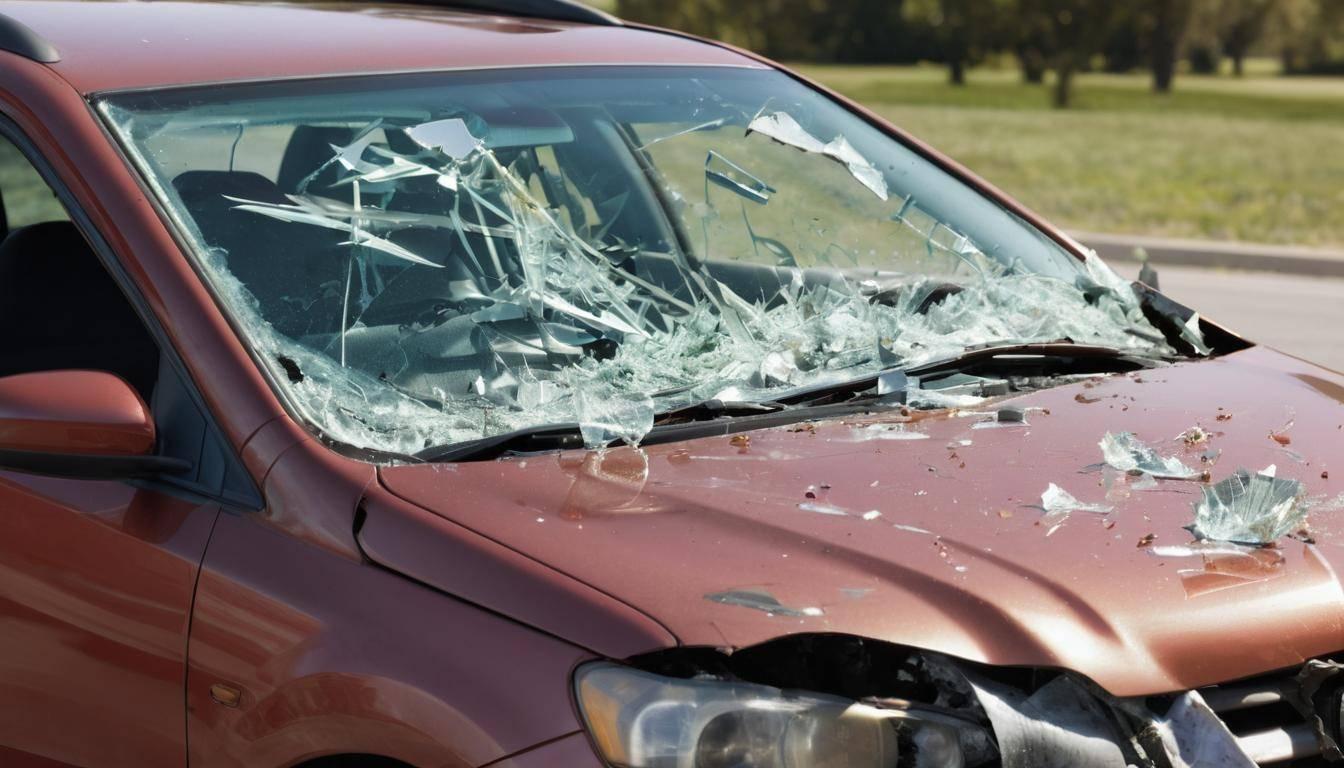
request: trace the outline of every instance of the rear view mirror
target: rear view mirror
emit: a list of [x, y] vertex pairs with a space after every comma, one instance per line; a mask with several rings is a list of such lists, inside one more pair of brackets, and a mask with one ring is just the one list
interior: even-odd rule
[[38, 474], [87, 479], [125, 479], [182, 471], [191, 467], [187, 461], [154, 455], [157, 431], [145, 402], [126, 381], [110, 373], [80, 370], [61, 370], [0, 377], [0, 468]]

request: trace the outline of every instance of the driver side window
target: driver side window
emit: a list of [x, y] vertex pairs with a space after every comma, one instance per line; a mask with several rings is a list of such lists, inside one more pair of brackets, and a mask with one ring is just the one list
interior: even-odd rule
[[148, 403], [158, 375], [158, 349], [136, 312], [73, 222], [53, 190], [14, 143], [0, 135], [0, 332], [5, 334], [4, 352], [0, 356], [0, 376], [65, 369], [86, 369], [113, 372], [130, 382]]

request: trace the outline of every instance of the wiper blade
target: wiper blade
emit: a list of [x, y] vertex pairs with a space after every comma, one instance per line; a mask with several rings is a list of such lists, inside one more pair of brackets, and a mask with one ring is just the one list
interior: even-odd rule
[[712, 420], [718, 418], [748, 416], [778, 411], [784, 409], [787, 405], [773, 401], [736, 401], [711, 398], [661, 412], [655, 416], [655, 425], [665, 425]]
[[[413, 457], [428, 462], [448, 462], [482, 460], [510, 453], [529, 453], [585, 447], [579, 423], [558, 423], [532, 427], [459, 443], [430, 447], [417, 452]], [[786, 406], [771, 402], [739, 402], [710, 399], [664, 411], [656, 415], [653, 436], [661, 427], [684, 426], [730, 418], [767, 414], [782, 410]], [[718, 429], [710, 429], [709, 434], [715, 433]]]
[[928, 378], [939, 374], [954, 373], [973, 366], [992, 367], [995, 361], [1011, 362], [1015, 366], [1025, 362], [1045, 360], [1072, 361], [1071, 367], [1094, 367], [1077, 365], [1080, 360], [1105, 360], [1135, 367], [1151, 367], [1159, 362], [1151, 358], [1141, 357], [1117, 348], [1098, 345], [1077, 344], [1067, 340], [1058, 341], [1002, 344], [989, 344], [967, 348], [957, 355], [908, 368], [892, 368], [839, 381], [827, 382], [792, 391], [775, 398], [775, 402], [788, 405], [808, 404], [829, 398], [863, 395], [868, 399], [903, 401], [910, 379]]
[[[968, 348], [956, 356], [905, 369], [894, 368], [837, 381], [824, 382], [787, 391], [769, 401], [756, 402], [709, 399], [657, 413], [654, 428], [640, 441], [646, 445], [725, 434], [868, 410], [886, 401], [894, 403], [904, 402], [910, 378], [927, 378], [1006, 360], [1017, 366], [1035, 359], [1069, 361], [1072, 369], [1081, 361], [1107, 361], [1135, 367], [1151, 367], [1162, 362], [1111, 347], [1056, 341], [994, 345]], [[446, 462], [483, 460], [510, 453], [529, 453], [585, 447], [578, 423], [562, 423], [538, 426], [446, 446], [436, 446], [419, 451], [414, 457], [429, 462]]]
[[492, 458], [508, 453], [518, 453], [581, 448], [584, 442], [578, 423], [562, 423], [531, 427], [491, 436], [447, 445], [433, 446], [417, 452], [413, 457], [428, 462], [447, 462], [470, 461]]
[[1108, 346], [1081, 344], [1065, 341], [1022, 343], [969, 347], [960, 354], [942, 360], [934, 361], [907, 369], [906, 374], [913, 376], [925, 376], [935, 373], [958, 371], [976, 364], [986, 363], [993, 360], [1016, 361], [1033, 359], [1056, 360], [1066, 359], [1077, 360], [1116, 360], [1130, 363], [1138, 367], [1152, 367], [1162, 362], [1154, 358], [1137, 355], [1132, 352]]

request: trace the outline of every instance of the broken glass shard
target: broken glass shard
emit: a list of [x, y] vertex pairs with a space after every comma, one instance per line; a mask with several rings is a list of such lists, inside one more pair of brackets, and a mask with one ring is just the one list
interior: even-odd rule
[[1195, 479], [1202, 473], [1189, 467], [1175, 457], [1162, 457], [1152, 448], [1145, 444], [1132, 433], [1126, 432], [1115, 433], [1107, 432], [1099, 443], [1105, 463], [1119, 471], [1145, 474], [1155, 478], [1182, 479]]
[[[546, 424], [581, 423], [590, 446], [639, 439], [652, 425], [651, 415], [734, 391], [733, 400], [762, 403], [784, 391], [912, 367], [992, 342], [1070, 339], [1154, 357], [1174, 356], [1123, 282], [1093, 259], [1083, 265], [1009, 220], [990, 202], [958, 186], [900, 189], [900, 204], [881, 205], [890, 182], [877, 168], [922, 168], [920, 159], [824, 102], [802, 108], [817, 134], [768, 104], [803, 104], [809, 94], [781, 99], [767, 86], [738, 103], [727, 87], [707, 114], [700, 81], [672, 80], [619, 93], [591, 93], [601, 80], [459, 88], [445, 76], [445, 86], [424, 92], [306, 93], [150, 110], [107, 108], [168, 204], [187, 222], [200, 264], [251, 344], [317, 432], [332, 441], [399, 455]], [[283, 158], [303, 177], [297, 182], [209, 169], [226, 166], [186, 152], [178, 125], [236, 135], [238, 125], [280, 128], [312, 143]], [[916, 405], [968, 405], [973, 397], [1007, 393], [983, 383], [914, 394]], [[634, 164], [621, 158], [623, 125], [603, 117], [608, 106], [652, 139]], [[841, 164], [848, 171], [822, 184], [797, 157], [797, 149]], [[916, 428], [855, 429], [849, 439], [927, 440]], [[544, 119], [512, 119], [497, 106], [502, 98], [533, 101]], [[891, 400], [914, 384], [883, 374], [876, 389]], [[770, 140], [717, 129], [755, 113], [749, 130]], [[688, 224], [694, 243], [681, 243], [669, 225]], [[580, 112], [598, 121], [583, 131], [569, 125]], [[722, 189], [745, 201], [739, 217]], [[703, 187], [714, 200], [688, 203]], [[546, 111], [562, 89], [564, 107]], [[276, 165], [254, 156], [247, 167]]]
[[1198, 313], [1193, 313], [1189, 319], [1181, 325], [1181, 338], [1189, 343], [1196, 353], [1202, 356], [1207, 356], [1211, 354], [1212, 350], [1205, 341], [1200, 324], [1200, 317]]
[[884, 201], [889, 197], [888, 185], [883, 174], [864, 157], [842, 136], [838, 136], [829, 143], [825, 143], [807, 131], [790, 114], [783, 112], [775, 112], [768, 114], [760, 114], [748, 125], [747, 134], [758, 133], [782, 144], [794, 147], [805, 152], [824, 155], [845, 165], [853, 177]]
[[638, 149], [642, 151], [662, 142], [690, 134], [702, 131], [715, 129], [723, 127], [727, 122], [725, 118], [720, 118], [709, 121], [662, 136], [651, 139], [642, 144]]
[[706, 158], [705, 173], [707, 180], [752, 202], [764, 205], [777, 190], [749, 172], [711, 149]]
[[1213, 485], [1204, 487], [1202, 497], [1194, 506], [1195, 521], [1190, 529], [1202, 539], [1254, 545], [1268, 544], [1302, 527], [1305, 521], [1307, 506], [1303, 501], [1304, 488], [1300, 482], [1275, 476], [1274, 467], [1254, 474], [1240, 469], [1229, 477]]
[[1084, 512], [1098, 514], [1109, 514], [1114, 508], [1104, 504], [1082, 502], [1052, 482], [1041, 496], [1041, 509], [1048, 515], [1066, 515], [1072, 512]]
[[648, 395], [628, 394], [612, 389], [601, 389], [594, 387], [580, 390], [576, 396], [578, 420], [585, 444], [588, 448], [601, 448], [619, 438], [630, 445], [635, 445], [652, 429], [655, 409], [652, 399]]
[[483, 147], [483, 142], [471, 133], [463, 119], [452, 118], [424, 123], [408, 128], [405, 132], [411, 139], [424, 148], [442, 152], [454, 160], [461, 160]]

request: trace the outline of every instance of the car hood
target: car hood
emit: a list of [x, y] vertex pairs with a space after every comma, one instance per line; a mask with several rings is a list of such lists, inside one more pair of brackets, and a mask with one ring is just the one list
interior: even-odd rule
[[[637, 449], [563, 453], [489, 462], [391, 467], [380, 474], [389, 491], [597, 588], [649, 614], [688, 646], [744, 647], [789, 633], [848, 633], [991, 663], [1067, 668], [1088, 676], [1116, 695], [1138, 695], [1200, 686], [1280, 668], [1344, 647], [1344, 593], [1335, 571], [1344, 563], [1344, 513], [1325, 500], [1344, 488], [1344, 377], [1265, 349], [1255, 348], [1222, 358], [1065, 385], [973, 408], [835, 420]], [[1145, 481], [1099, 468], [1103, 434], [1130, 431], [1165, 455], [1175, 455], [1219, 480], [1238, 470], [1277, 465], [1278, 476], [1300, 480], [1318, 504], [1308, 519], [1311, 533], [1280, 539], [1274, 547], [1189, 547], [1199, 481]], [[1042, 494], [1052, 484], [1085, 502], [1113, 506], [1110, 514], [1076, 511], [1062, 517], [1042, 513]], [[1003, 404], [1027, 408], [1026, 424], [998, 424], [991, 415]], [[1197, 424], [1209, 434], [1207, 443], [1189, 447], [1177, 436]]]

